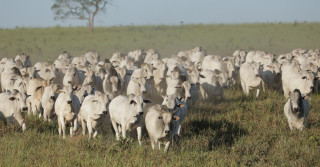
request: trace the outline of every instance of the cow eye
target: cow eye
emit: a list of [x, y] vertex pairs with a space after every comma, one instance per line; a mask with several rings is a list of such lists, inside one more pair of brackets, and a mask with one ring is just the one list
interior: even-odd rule
[[164, 117], [160, 116], [157, 118], [161, 119]]

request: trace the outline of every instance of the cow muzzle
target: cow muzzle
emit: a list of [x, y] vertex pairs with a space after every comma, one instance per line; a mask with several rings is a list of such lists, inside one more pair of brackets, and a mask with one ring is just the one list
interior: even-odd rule
[[143, 112], [139, 112], [138, 115], [143, 115]]
[[171, 130], [165, 130], [165, 132], [167, 135], [170, 131]]
[[69, 104], [73, 103], [72, 102], [71, 100], [66, 102]]
[[27, 111], [28, 109], [28, 107], [24, 107], [23, 106], [22, 111]]
[[103, 111], [103, 114], [107, 114], [108, 112], [107, 111]]
[[55, 100], [57, 98], [55, 96], [51, 96], [50, 99]]

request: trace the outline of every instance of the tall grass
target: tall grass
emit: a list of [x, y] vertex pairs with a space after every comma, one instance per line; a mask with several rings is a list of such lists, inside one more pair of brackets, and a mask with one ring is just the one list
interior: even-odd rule
[[283, 110], [285, 100], [282, 94], [272, 91], [263, 92], [261, 97], [257, 99], [252, 95], [248, 97], [243, 95], [242, 90], [226, 90], [226, 100], [198, 102], [195, 106], [190, 107], [186, 118], [183, 123], [182, 136], [171, 148], [168, 153], [151, 149], [149, 138], [144, 134], [142, 148], [134, 138], [135, 130], [131, 135], [133, 139], [117, 142], [109, 126], [105, 135], [100, 135], [95, 139], [89, 141], [87, 136], [78, 135], [70, 139], [69, 135], [65, 141], [57, 135], [57, 123], [47, 123], [35, 117], [27, 117], [28, 132], [22, 134], [20, 128], [14, 128], [1, 126], [0, 151], [0, 158], [1, 166], [320, 166], [320, 132], [319, 113], [320, 95], [313, 95], [310, 101], [312, 107], [307, 123], [307, 128], [303, 131], [290, 131]]

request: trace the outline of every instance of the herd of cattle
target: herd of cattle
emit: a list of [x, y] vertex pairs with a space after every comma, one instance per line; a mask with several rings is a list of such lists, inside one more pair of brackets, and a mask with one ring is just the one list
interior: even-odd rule
[[114, 53], [110, 59], [101, 60], [97, 52], [93, 51], [79, 57], [71, 57], [68, 52], [64, 52], [51, 64], [47, 62], [38, 62], [32, 66], [30, 57], [24, 54], [18, 55], [13, 59], [4, 57], [0, 62], [0, 86], [1, 90], [0, 99], [0, 117], [6, 125], [17, 124], [22, 127], [22, 131], [26, 131], [25, 113], [36, 115], [48, 121], [57, 120], [59, 134], [65, 138], [66, 124], [70, 124], [70, 136], [74, 135], [80, 124], [84, 136], [88, 129], [89, 139], [96, 136], [103, 123], [107, 121], [112, 124], [117, 139], [126, 138], [126, 131], [136, 129], [139, 144], [141, 145], [142, 128], [145, 126], [150, 138], [152, 147], [160, 149], [161, 143], [165, 144], [165, 150], [168, 150], [170, 143], [174, 137], [180, 135], [182, 122], [187, 114], [188, 107], [196, 104], [199, 99], [208, 100], [206, 99], [224, 98], [224, 89], [235, 86], [240, 81], [244, 93], [248, 95], [250, 90], [257, 89], [256, 96], [260, 95], [260, 90], [271, 89], [283, 92], [288, 101], [285, 105], [284, 110], [290, 129], [303, 129], [310, 109], [308, 101], [308, 97], [313, 90], [317, 91], [319, 84], [317, 79], [320, 74], [320, 50], [311, 50], [295, 49], [290, 53], [279, 55], [276, 59], [273, 54], [262, 51], [250, 51], [238, 50], [234, 52], [233, 56], [223, 57], [216, 55], [207, 55], [206, 51], [199, 47], [188, 50], [181, 51], [175, 56], [160, 59], [159, 55], [152, 49], [146, 51], [135, 50], [125, 55], [118, 52]]

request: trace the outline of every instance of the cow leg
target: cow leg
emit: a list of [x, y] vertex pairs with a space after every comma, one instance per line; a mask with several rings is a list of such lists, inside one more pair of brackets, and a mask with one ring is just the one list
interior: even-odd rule
[[150, 135], [149, 135], [152, 148], [154, 151], [156, 143], [154, 138]]
[[250, 93], [249, 91], [249, 87], [247, 86], [245, 90], [245, 93], [248, 97]]
[[241, 86], [245, 94], [248, 93], [246, 91], [246, 87], [243, 81], [241, 79]]
[[91, 139], [93, 131], [91, 121], [89, 118], [87, 121], [87, 125], [88, 131], [89, 139]]
[[143, 127], [139, 126], [137, 128], [137, 134], [139, 145], [142, 146], [141, 137], [142, 139], [142, 128]]
[[175, 133], [179, 136], [180, 136], [181, 130], [181, 124], [179, 124], [177, 128], [177, 133]]
[[126, 137], [126, 128], [125, 124], [123, 124], [121, 125], [122, 131], [122, 136], [124, 140]]
[[73, 137], [73, 127], [74, 129], [73, 125], [74, 126], [72, 122], [71, 121], [70, 132], [70, 137]]
[[119, 130], [117, 124], [114, 120], [111, 120], [113, 128], [115, 131], [116, 135], [116, 139], [119, 140]]
[[48, 118], [47, 111], [44, 107], [43, 110], [43, 117], [45, 121], [48, 121]]
[[261, 88], [257, 88], [256, 97], [258, 98], [259, 97], [260, 89]]
[[22, 125], [22, 132], [25, 132], [26, 130], [26, 124], [24, 122]]
[[292, 122], [287, 122], [289, 123], [289, 127], [292, 132], [293, 129]]
[[63, 139], [67, 138], [65, 137], [65, 133], [66, 127], [65, 122], [63, 116], [60, 117], [60, 122], [62, 130], [63, 135], [62, 133], [63, 136]]
[[57, 119], [58, 125], [58, 130], [59, 136], [61, 136], [62, 126], [60, 120], [61, 120], [59, 116], [58, 117], [58, 121]]
[[82, 130], [82, 134], [85, 135], [86, 134], [86, 130], [87, 128], [84, 120], [82, 117], [81, 122]]
[[73, 132], [73, 133], [77, 133], [76, 132], [78, 128], [78, 118], [76, 117], [74, 121]]
[[200, 86], [200, 92], [202, 99], [205, 99], [205, 94], [204, 96], [205, 92], [202, 86]]
[[164, 151], [167, 152], [171, 143], [169, 140], [165, 145], [165, 147]]
[[93, 133], [93, 138], [97, 138], [96, 137], [98, 133], [98, 130], [95, 130], [94, 135]]

